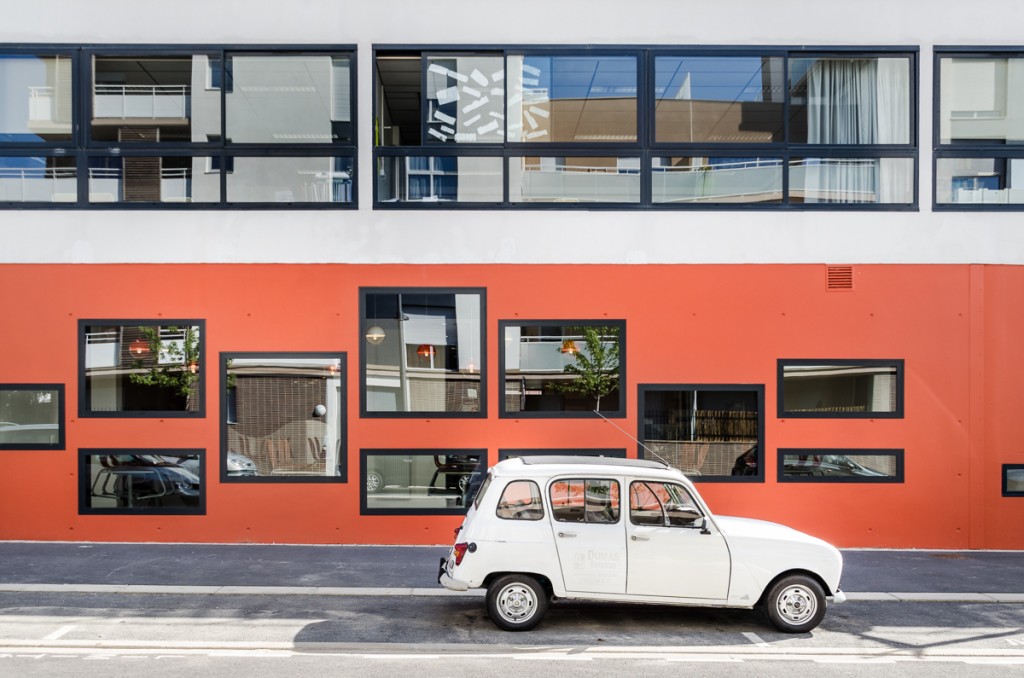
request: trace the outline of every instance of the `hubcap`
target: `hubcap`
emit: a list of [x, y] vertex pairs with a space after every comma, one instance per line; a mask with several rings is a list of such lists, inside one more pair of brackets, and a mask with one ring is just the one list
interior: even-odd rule
[[510, 584], [501, 590], [498, 597], [498, 608], [504, 618], [513, 623], [520, 623], [530, 618], [535, 611], [534, 593], [530, 588], [522, 584]]
[[783, 590], [777, 600], [777, 609], [781, 616], [789, 622], [795, 624], [802, 624], [814, 616], [817, 608], [817, 600], [811, 591], [802, 586], [794, 585]]

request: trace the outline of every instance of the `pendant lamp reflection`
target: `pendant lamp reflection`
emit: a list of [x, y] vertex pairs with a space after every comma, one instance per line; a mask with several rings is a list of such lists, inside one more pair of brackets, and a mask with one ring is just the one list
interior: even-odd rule
[[142, 339], [136, 339], [130, 343], [129, 350], [132, 355], [136, 357], [142, 357], [150, 352], [150, 348], [148, 343]]
[[573, 339], [564, 339], [560, 348], [560, 352], [564, 354], [575, 354], [579, 351]]
[[435, 355], [436, 351], [434, 346], [427, 344], [420, 344], [417, 349], [417, 354], [421, 357], [427, 359], [431, 358]]
[[365, 336], [367, 342], [373, 345], [379, 345], [385, 340], [385, 332], [380, 326], [374, 325], [367, 329]]

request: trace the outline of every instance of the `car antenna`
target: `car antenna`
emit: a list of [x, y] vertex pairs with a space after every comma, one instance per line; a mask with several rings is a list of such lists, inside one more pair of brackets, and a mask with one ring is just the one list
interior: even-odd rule
[[620, 427], [595, 409], [593, 412], [622, 433], [635, 442], [645, 451], [667, 466], [672, 467], [670, 463], [660, 455], [622, 428]]

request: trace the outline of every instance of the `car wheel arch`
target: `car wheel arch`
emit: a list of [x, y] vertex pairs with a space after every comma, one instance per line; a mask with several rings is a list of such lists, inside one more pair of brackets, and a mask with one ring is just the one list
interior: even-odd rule
[[774, 577], [765, 585], [755, 606], [764, 606], [765, 599], [776, 583], [785, 578], [796, 575], [801, 575], [809, 577], [816, 581], [821, 587], [827, 596], [831, 596], [834, 592], [831, 588], [819, 574], [811, 570], [797, 568], [784, 571], [778, 574]]

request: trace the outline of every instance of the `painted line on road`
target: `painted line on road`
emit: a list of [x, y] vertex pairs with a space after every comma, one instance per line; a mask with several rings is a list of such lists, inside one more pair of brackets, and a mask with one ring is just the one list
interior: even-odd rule
[[76, 625], [65, 625], [56, 630], [48, 635], [44, 636], [44, 640], [55, 640], [59, 639], [71, 631], [76, 628]]
[[758, 647], [763, 648], [767, 648], [771, 646], [766, 642], [756, 634], [752, 632], [743, 632], [742, 634], [745, 638]]

